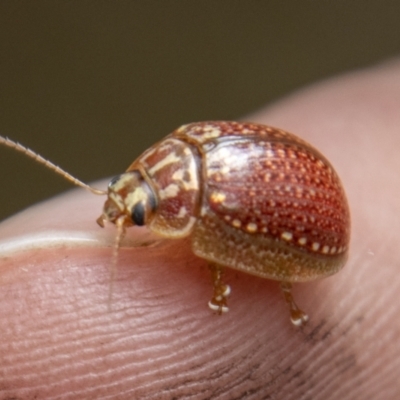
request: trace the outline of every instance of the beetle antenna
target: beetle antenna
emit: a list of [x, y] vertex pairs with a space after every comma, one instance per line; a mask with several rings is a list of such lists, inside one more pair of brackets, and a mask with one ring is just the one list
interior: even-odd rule
[[0, 136], [0, 143], [26, 155], [34, 160], [39, 163], [52, 170], [77, 186], [81, 187], [97, 195], [105, 195], [108, 193], [106, 191], [94, 188], [76, 178], [61, 168], [50, 161], [44, 158], [37, 153], [19, 143], [12, 140], [7, 137]]
[[116, 224], [117, 229], [117, 233], [114, 244], [110, 270], [110, 283], [109, 287], [108, 306], [109, 311], [111, 311], [111, 304], [113, 289], [113, 284], [115, 279], [117, 268], [117, 264], [120, 246], [122, 240], [125, 234], [125, 216], [124, 216], [117, 219]]

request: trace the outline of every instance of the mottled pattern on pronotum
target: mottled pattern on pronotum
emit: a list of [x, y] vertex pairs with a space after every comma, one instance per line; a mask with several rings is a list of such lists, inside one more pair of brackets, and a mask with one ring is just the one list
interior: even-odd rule
[[[231, 288], [223, 282], [223, 267], [235, 268], [257, 276], [280, 281], [285, 298], [289, 305], [292, 322], [300, 326], [308, 317], [296, 305], [291, 294], [291, 283], [310, 280], [333, 274], [343, 266], [347, 258], [350, 229], [350, 220], [347, 202], [340, 180], [330, 164], [318, 151], [300, 138], [278, 129], [253, 123], [225, 122], [216, 121], [189, 124], [181, 127], [146, 151], [122, 174], [110, 182], [103, 213], [97, 221], [102, 227], [107, 220], [118, 225], [117, 249], [126, 227], [134, 225], [145, 225], [160, 236], [179, 239], [190, 235], [193, 253], [209, 262], [214, 286], [214, 293], [209, 304], [210, 308], [220, 313], [228, 311], [227, 298]], [[3, 138], [0, 142], [27, 152], [22, 146]]]

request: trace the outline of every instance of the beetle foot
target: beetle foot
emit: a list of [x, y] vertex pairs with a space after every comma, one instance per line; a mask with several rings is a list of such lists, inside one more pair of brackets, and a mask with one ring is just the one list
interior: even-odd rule
[[214, 294], [212, 298], [209, 302], [208, 305], [211, 310], [216, 312], [220, 315], [229, 311], [229, 307], [227, 305], [227, 297], [230, 293], [231, 290], [229, 285], [228, 285], [223, 284], [218, 287], [214, 287]]
[[285, 299], [288, 305], [289, 305], [291, 322], [296, 326], [301, 326], [305, 324], [308, 320], [308, 315], [303, 312], [297, 305], [294, 300], [291, 292], [292, 284], [288, 282], [281, 282], [281, 288]]
[[291, 317], [291, 322], [296, 326], [301, 326], [306, 324], [308, 320], [308, 315], [306, 314], [301, 310], [300, 309], [294, 310], [291, 309], [290, 311]]
[[229, 307], [227, 305], [227, 298], [230, 294], [231, 290], [230, 286], [222, 282], [223, 268], [217, 265], [211, 264], [210, 269], [212, 276], [214, 291], [212, 299], [209, 301], [208, 305], [210, 309], [216, 312], [220, 315], [229, 311]]

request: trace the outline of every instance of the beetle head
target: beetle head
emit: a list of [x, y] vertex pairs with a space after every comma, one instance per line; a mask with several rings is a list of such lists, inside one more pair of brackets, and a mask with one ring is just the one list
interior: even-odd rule
[[154, 192], [138, 170], [134, 170], [122, 174], [113, 178], [108, 185], [107, 199], [104, 205], [102, 215], [97, 219], [97, 223], [103, 227], [105, 221], [122, 224], [125, 227], [134, 225], [141, 226], [145, 225], [151, 220], [157, 205], [156, 197]]

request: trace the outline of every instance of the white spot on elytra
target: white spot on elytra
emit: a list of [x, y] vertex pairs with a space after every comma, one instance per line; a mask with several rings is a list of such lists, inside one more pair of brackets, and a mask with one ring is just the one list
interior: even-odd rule
[[328, 254], [330, 249], [329, 246], [325, 245], [324, 247], [323, 245], [322, 252], [322, 253], [327, 254]]
[[257, 231], [257, 225], [254, 223], [248, 223], [246, 227], [246, 230], [251, 233], [253, 233]]
[[298, 242], [300, 245], [305, 245], [307, 243], [307, 239], [304, 237], [303, 237], [299, 239]]
[[211, 197], [211, 201], [215, 203], [221, 203], [226, 199], [226, 195], [223, 193], [217, 192], [213, 192], [210, 197]]
[[293, 234], [290, 232], [286, 232], [288, 231], [281, 233], [281, 238], [286, 241], [291, 241], [293, 237]]
[[232, 221], [232, 225], [237, 228], [240, 228], [241, 226], [241, 221], [237, 219], [235, 219]]
[[311, 247], [313, 251], [318, 251], [320, 247], [320, 243], [316, 242], [315, 241], [312, 245], [312, 247]]

